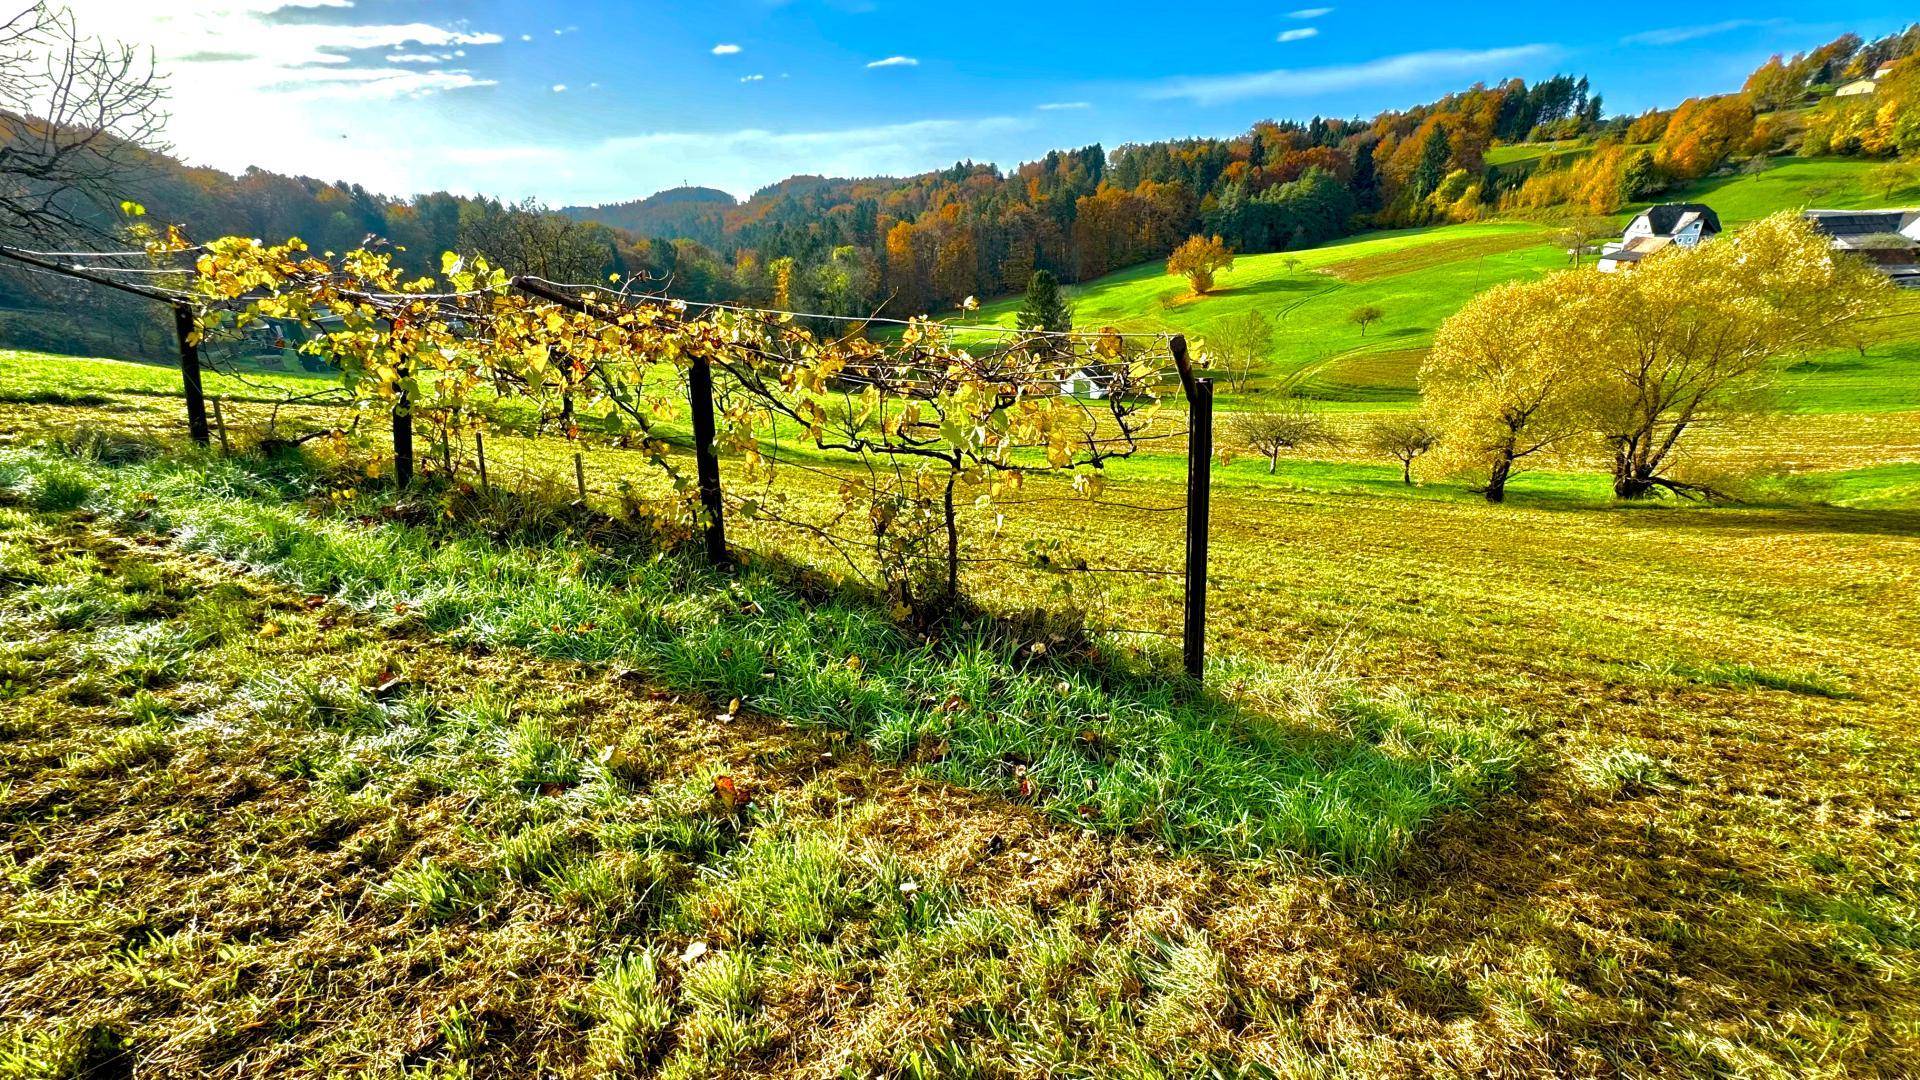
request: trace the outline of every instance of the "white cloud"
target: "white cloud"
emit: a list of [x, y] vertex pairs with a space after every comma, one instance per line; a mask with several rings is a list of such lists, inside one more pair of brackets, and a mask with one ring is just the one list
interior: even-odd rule
[[765, 77], [763, 74], [755, 73], [740, 78], [740, 83], [750, 83], [763, 81]]
[[371, 100], [422, 97], [451, 90], [496, 86], [498, 81], [479, 77], [465, 70], [412, 71], [380, 68], [330, 68], [322, 74], [297, 83], [283, 84], [266, 89], [279, 91], [295, 101]]
[[1288, 14], [1290, 18], [1306, 20], [1319, 18], [1331, 13], [1336, 9], [1330, 7], [1319, 7], [1296, 10]]
[[1083, 101], [1076, 101], [1072, 102], [1060, 102], [1044, 103], [1036, 106], [1037, 110], [1046, 111], [1081, 110], [1091, 108], [1091, 103]]
[[1512, 64], [1554, 56], [1558, 47], [1539, 43], [1521, 46], [1480, 50], [1439, 50], [1395, 55], [1357, 64], [1297, 69], [1285, 69], [1235, 75], [1177, 77], [1146, 86], [1142, 95], [1153, 100], [1185, 99], [1199, 105], [1213, 105], [1255, 98], [1282, 98], [1334, 93], [1393, 83], [1407, 83], [1446, 77], [1505, 75]]
[[561, 84], [554, 84], [551, 88], [551, 92], [556, 93], [563, 93], [567, 91], [569, 87], [563, 83]]
[[[508, 198], [535, 192], [554, 202], [590, 203], [632, 198], [677, 183], [686, 175], [742, 195], [798, 172], [843, 176], [901, 175], [924, 172], [965, 156], [982, 161], [986, 142], [1033, 129], [1032, 122], [1009, 116], [962, 120], [937, 119], [850, 129], [786, 132], [753, 129], [725, 132], [663, 132], [611, 137], [596, 143], [445, 147], [434, 152], [435, 167]], [[554, 187], [556, 177], [568, 181], [563, 191]]]
[[[483, 51], [502, 42], [501, 34], [456, 20], [387, 21], [344, 0], [197, 0], [194, 4], [151, 0], [70, 0], [81, 31], [150, 47], [169, 88], [167, 139], [187, 161], [235, 171], [256, 164], [281, 171], [352, 178], [378, 190], [405, 191], [432, 142], [417, 135], [430, 125], [434, 97], [481, 92], [497, 83], [488, 73], [449, 63], [454, 49]], [[342, 102], [377, 104], [370, 110], [342, 110]], [[413, 134], [394, 138], [394, 125], [402, 125]]]
[[520, 42], [531, 42], [534, 36], [529, 33], [522, 33], [519, 37]]
[[[314, 8], [348, 9], [348, 0], [213, 0], [187, 7], [153, 3], [149, 0], [74, 0], [70, 5], [82, 30], [152, 47], [178, 92], [193, 82], [193, 72], [202, 64], [219, 64], [212, 71], [232, 94], [236, 75], [249, 82], [283, 82], [314, 65], [351, 63], [353, 52], [382, 49], [408, 54], [423, 54], [425, 49], [496, 45], [504, 40], [499, 34], [425, 22], [395, 23], [311, 22], [284, 18], [288, 12]], [[263, 81], [260, 76], [270, 70], [278, 73]]]
[[739, 54], [742, 50], [738, 44], [726, 43], [723, 43], [714, 45], [711, 51], [712, 55], [721, 56]]
[[1318, 35], [1318, 29], [1311, 27], [1302, 28], [1283, 31], [1277, 36], [1277, 40], [1282, 43], [1291, 42], [1313, 38]]
[[1623, 44], [1636, 45], [1671, 45], [1743, 29], [1779, 25], [1781, 20], [1734, 19], [1710, 24], [1655, 29], [1629, 35], [1621, 39]]
[[919, 59], [902, 55], [896, 55], [865, 64], [868, 69], [896, 67], [913, 67], [919, 65]]

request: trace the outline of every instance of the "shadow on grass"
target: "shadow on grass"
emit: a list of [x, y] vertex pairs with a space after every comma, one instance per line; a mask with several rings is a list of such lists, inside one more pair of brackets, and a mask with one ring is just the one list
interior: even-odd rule
[[1920, 537], [1920, 510], [1798, 506], [1774, 504], [1738, 504], [1714, 507], [1656, 504], [1615, 504], [1601, 508], [1616, 515], [1618, 521], [1629, 527], [1654, 526], [1667, 530], [1761, 534], [1896, 536]]
[[[1456, 819], [1391, 874], [1389, 906], [1421, 915], [1395, 926], [1388, 979], [1429, 993], [1411, 996], [1412, 1004], [1442, 1019], [1504, 1000], [1526, 1001], [1528, 1023], [1554, 1031], [1556, 1039], [1589, 1045], [1629, 1074], [1731, 1075], [1760, 1058], [1741, 1041], [1674, 1042], [1643, 1027], [1653, 1017], [1666, 1029], [1738, 1030], [1765, 1016], [1784, 1044], [1814, 1057], [1836, 1052], [1859, 1065], [1902, 1061], [1909, 1035], [1897, 1025], [1861, 1020], [1900, 1014], [1909, 1005], [1902, 959], [1915, 945], [1911, 925], [1896, 913], [1911, 902], [1908, 889], [1890, 893], [1867, 864], [1847, 873], [1808, 873], [1804, 863], [1783, 856], [1776, 838], [1754, 834], [1738, 794], [1755, 790], [1797, 790], [1805, 781], [1802, 737], [1818, 738], [1818, 719], [1809, 716], [1806, 730], [1751, 744], [1735, 759], [1722, 759], [1710, 738], [1684, 744], [1673, 774], [1604, 795], [1557, 785], [1498, 800], [1482, 814]], [[1523, 927], [1527, 964], [1487, 985], [1435, 978], [1416, 958], [1473, 956], [1497, 934], [1512, 948], [1515, 927]], [[1844, 1043], [1803, 1042], [1794, 1034], [1844, 1022], [1852, 1033]], [[1604, 927], [1610, 946], [1597, 955], [1594, 927]]]
[[[1072, 626], [973, 615], [929, 637], [892, 622], [876, 602], [779, 560], [763, 558], [725, 574], [661, 544], [651, 531], [551, 499], [420, 485], [407, 492], [341, 492], [365, 477], [328, 471], [291, 452], [269, 459], [169, 458], [125, 465], [43, 451], [0, 455], [0, 487], [32, 495], [58, 475], [62, 508], [83, 505], [120, 526], [171, 535], [181, 547], [222, 557], [462, 646], [517, 647], [550, 658], [627, 666], [661, 687], [727, 701], [800, 725], [843, 729], [861, 738], [882, 758], [914, 763], [932, 775], [1014, 799], [1085, 827], [1155, 838], [1176, 850], [1255, 858], [1289, 851], [1346, 870], [1382, 870], [1403, 856], [1437, 816], [1511, 785], [1521, 755], [1503, 717], [1472, 702], [1366, 697], [1321, 670], [1226, 664], [1209, 675], [1236, 684], [1236, 700], [1199, 690], [1184, 678], [1091, 643]], [[1282, 703], [1262, 712], [1240, 700]]]

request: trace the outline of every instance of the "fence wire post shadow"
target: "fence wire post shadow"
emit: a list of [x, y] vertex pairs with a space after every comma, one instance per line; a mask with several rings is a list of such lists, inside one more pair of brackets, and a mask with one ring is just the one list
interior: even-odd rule
[[1197, 378], [1191, 368], [1185, 336], [1175, 334], [1169, 343], [1189, 404], [1189, 429], [1183, 637], [1183, 655], [1186, 673], [1197, 682], [1203, 678], [1204, 666], [1211, 459], [1213, 451], [1213, 384], [1211, 378]]

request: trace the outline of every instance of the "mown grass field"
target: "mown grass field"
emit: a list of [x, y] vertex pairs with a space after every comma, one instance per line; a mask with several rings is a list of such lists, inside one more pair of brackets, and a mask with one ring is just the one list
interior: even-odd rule
[[[1378, 352], [1405, 353], [1427, 346], [1438, 324], [1480, 290], [1513, 277], [1538, 274], [1566, 264], [1566, 256], [1549, 244], [1550, 232], [1540, 225], [1522, 222], [1491, 222], [1365, 235], [1302, 251], [1240, 257], [1211, 293], [1195, 300], [1184, 280], [1165, 275], [1163, 266], [1148, 264], [1068, 290], [1078, 326], [1166, 327], [1202, 340], [1218, 320], [1252, 308], [1267, 314], [1276, 328], [1274, 349], [1251, 385], [1252, 398], [1277, 393], [1339, 357]], [[1012, 326], [1018, 300], [989, 304], [969, 321]], [[1386, 317], [1365, 333], [1345, 321], [1349, 312], [1367, 303], [1381, 307]]]
[[[832, 562], [772, 525], [731, 524], [759, 568], [723, 582], [565, 504], [570, 460], [559, 440], [496, 436], [495, 477], [552, 503], [437, 490], [398, 500], [349, 462], [149, 461], [145, 453], [25, 450], [35, 440], [101, 427], [178, 438], [178, 400], [158, 394], [168, 369], [17, 355], [0, 360], [0, 386], [60, 385], [110, 400], [0, 402], [12, 449], [0, 451], [1, 867], [1, 1061], [20, 1071], [139, 1059], [152, 1073], [707, 1074], [1102, 1075], [1331, 1074], [1795, 1075], [1894, 1072], [1920, 1047], [1915, 725], [1920, 427], [1830, 370], [1823, 403], [1766, 429], [1786, 473], [1751, 478], [1754, 503], [1737, 507], [1613, 506], [1598, 475], [1571, 468], [1523, 477], [1506, 507], [1360, 459], [1231, 463], [1215, 470], [1211, 696], [1181, 701], [1154, 637], [1096, 635], [1091, 648], [1035, 656], [1046, 624], [1021, 618], [980, 636], [921, 643], [851, 596], [819, 591]], [[1117, 466], [1100, 505], [1034, 485], [1000, 532], [971, 517], [969, 537], [1001, 555], [1047, 539], [1102, 562], [1165, 568], [1179, 549], [1179, 457], [1163, 453]], [[1178, 581], [1125, 575], [1100, 583], [1006, 567], [966, 579], [993, 611], [1084, 604], [1096, 625], [1174, 627]], [[591, 452], [596, 508], [646, 467], [615, 450]], [[228, 417], [241, 450], [259, 437], [270, 406], [234, 399]], [[287, 406], [281, 426], [336, 422], [328, 406]], [[796, 500], [831, 498], [788, 472]]]

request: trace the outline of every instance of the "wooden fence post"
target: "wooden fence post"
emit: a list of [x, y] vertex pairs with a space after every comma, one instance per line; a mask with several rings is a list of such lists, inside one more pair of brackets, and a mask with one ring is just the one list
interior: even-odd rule
[[722, 493], [717, 455], [714, 445], [716, 428], [715, 424], [711, 360], [704, 350], [698, 350], [692, 358], [689, 374], [689, 392], [699, 492], [704, 517], [706, 554], [710, 563], [721, 566], [728, 562], [724, 528]]
[[1189, 401], [1189, 428], [1183, 636], [1183, 657], [1187, 674], [1196, 680], [1203, 678], [1204, 667], [1211, 459], [1213, 452], [1213, 380], [1194, 377], [1184, 337], [1176, 334], [1169, 343]]
[[210, 443], [207, 409], [202, 383], [202, 375], [198, 349], [192, 338], [195, 331], [193, 306], [186, 303], [173, 304], [178, 343], [180, 364], [190, 437], [196, 444], [205, 447]]
[[483, 436], [477, 429], [474, 434], [477, 466], [480, 485], [483, 493], [491, 494], [488, 476]]
[[[726, 565], [729, 561], [725, 540], [722, 493], [717, 455], [714, 445], [716, 429], [711, 358], [702, 351], [692, 356], [689, 374], [689, 390], [699, 495], [702, 507], [706, 553], [712, 565]], [[580, 298], [559, 293], [537, 279], [522, 276], [513, 279], [513, 284], [524, 292], [560, 306], [605, 320], [609, 317]]]
[[225, 423], [220, 399], [214, 396], [210, 401], [214, 423], [223, 453], [231, 454], [231, 448]]
[[573, 456], [577, 490], [580, 503], [584, 505], [587, 498], [587, 489], [584, 472], [583, 456], [581, 452], [576, 451]]
[[392, 439], [394, 454], [394, 468], [396, 487], [403, 490], [409, 486], [414, 472], [413, 418], [407, 392], [401, 388], [394, 398], [392, 416]]

